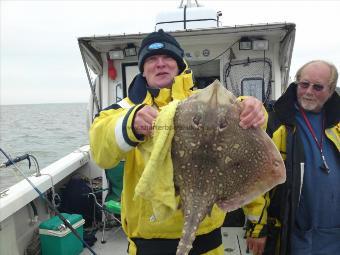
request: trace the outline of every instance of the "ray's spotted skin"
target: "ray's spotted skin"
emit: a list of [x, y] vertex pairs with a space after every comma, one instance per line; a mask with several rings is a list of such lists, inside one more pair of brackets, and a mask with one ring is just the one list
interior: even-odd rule
[[232, 211], [248, 203], [259, 195], [264, 193], [273, 187], [285, 181], [285, 168], [282, 158], [270, 138], [261, 128], [242, 129], [239, 125], [239, 116], [242, 108], [236, 98], [217, 81], [210, 86], [179, 104], [174, 119], [175, 133], [172, 145], [172, 156], [174, 168], [174, 180], [176, 188], [180, 192], [182, 209], [184, 216], [184, 223], [182, 236], [177, 249], [177, 255], [187, 255], [192, 247], [196, 231], [200, 223], [210, 213], [214, 203], [227, 212]]

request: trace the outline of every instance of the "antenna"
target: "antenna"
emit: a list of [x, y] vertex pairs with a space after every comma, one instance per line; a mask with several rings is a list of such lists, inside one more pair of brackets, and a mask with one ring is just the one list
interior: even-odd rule
[[186, 3], [187, 4], [183, 5], [184, 0], [181, 0], [181, 2], [179, 8], [184, 8], [184, 6], [186, 6], [188, 8], [196, 6], [196, 7], [200, 7], [202, 5], [199, 5], [197, 0], [195, 0], [195, 4], [193, 4], [191, 0], [187, 0]]

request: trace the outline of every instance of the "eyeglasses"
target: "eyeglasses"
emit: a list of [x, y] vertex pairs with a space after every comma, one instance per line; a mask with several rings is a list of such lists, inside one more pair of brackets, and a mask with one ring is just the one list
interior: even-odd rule
[[298, 85], [301, 87], [299, 88], [308, 89], [311, 84], [313, 89], [313, 90], [319, 92], [323, 90], [325, 86], [317, 83], [313, 83], [306, 81], [300, 81], [302, 82], [298, 82]]

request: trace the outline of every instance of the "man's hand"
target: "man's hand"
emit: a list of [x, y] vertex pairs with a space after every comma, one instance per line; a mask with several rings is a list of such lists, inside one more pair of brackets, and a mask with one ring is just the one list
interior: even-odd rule
[[140, 109], [136, 112], [135, 117], [133, 124], [134, 129], [137, 134], [148, 136], [151, 135], [152, 131], [153, 123], [156, 118], [158, 114], [157, 110], [150, 106], [146, 105]]
[[256, 128], [262, 126], [265, 122], [265, 115], [263, 106], [262, 102], [257, 99], [254, 97], [247, 97], [241, 102], [242, 106], [242, 110], [240, 116], [240, 122], [239, 124], [242, 128], [247, 129], [251, 127], [255, 127]]
[[263, 254], [266, 241], [267, 237], [256, 238], [248, 237], [246, 242], [249, 249], [253, 254], [254, 255], [261, 255]]

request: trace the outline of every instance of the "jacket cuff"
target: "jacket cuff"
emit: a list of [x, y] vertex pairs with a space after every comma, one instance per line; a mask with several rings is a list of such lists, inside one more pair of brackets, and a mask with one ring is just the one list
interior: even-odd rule
[[138, 110], [142, 108], [144, 105], [137, 105], [131, 108], [130, 108], [126, 115], [121, 117], [118, 121], [115, 129], [115, 133], [117, 144], [119, 145], [120, 149], [126, 152], [137, 146], [138, 144], [144, 140], [144, 136], [142, 135], [136, 134], [132, 125], [134, 120], [135, 114]]

